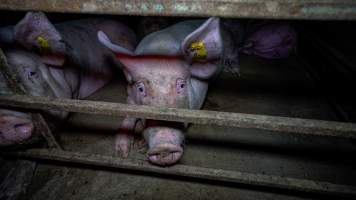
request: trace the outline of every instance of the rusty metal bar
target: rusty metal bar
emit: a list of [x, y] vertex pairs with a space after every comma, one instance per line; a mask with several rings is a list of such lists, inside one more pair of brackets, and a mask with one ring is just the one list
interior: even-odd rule
[[215, 16], [228, 17], [251, 18], [303, 19], [308, 20], [312, 19], [331, 20], [356, 20], [356, 2], [353, 0], [150, 0], [146, 1], [134, 0], [111, 0], [107, 1], [99, 0], [53, 0], [49, 1], [37, 0], [0, 0], [0, 9], [7, 10], [39, 10], [49, 12], [110, 14], [129, 15], [135, 15], [182, 16]]
[[[12, 73], [7, 62], [4, 54], [0, 48], [0, 68], [1, 72], [6, 80], [12, 92], [23, 95], [27, 94], [27, 92], [25, 88], [24, 88], [22, 84], [16, 76], [16, 74]], [[61, 149], [60, 145], [57, 142], [45, 120], [40, 113], [31, 113], [31, 116], [33, 120], [36, 130], [36, 132], [40, 133], [46, 140], [50, 148], [56, 148]]]
[[252, 128], [283, 132], [295, 133], [312, 135], [333, 136], [348, 138], [356, 138], [356, 124], [330, 121], [282, 117], [262, 115], [222, 112], [202, 110], [193, 110], [144, 106], [95, 101], [83, 100], [63, 99], [44, 97], [38, 97], [19, 95], [12, 95], [10, 96], [0, 96], [0, 105], [6, 106], [48, 110], [58, 110], [72, 112], [118, 116], [135, 117], [162, 120], [194, 123], [245, 128]]
[[179, 164], [169, 167], [164, 168], [151, 165], [145, 161], [135, 161], [128, 159], [123, 159], [116, 157], [107, 156], [55, 150], [32, 149], [20, 152], [7, 152], [2, 154], [5, 156], [15, 156], [27, 159], [54, 160], [69, 163], [75, 163], [94, 166], [108, 167], [113, 168], [133, 170], [154, 173], [188, 177], [210, 180], [259, 186], [308, 192], [327, 195], [335, 195], [347, 197], [356, 197], [356, 186], [335, 184], [333, 183], [294, 178], [250, 173], [218, 169], [191, 166]]

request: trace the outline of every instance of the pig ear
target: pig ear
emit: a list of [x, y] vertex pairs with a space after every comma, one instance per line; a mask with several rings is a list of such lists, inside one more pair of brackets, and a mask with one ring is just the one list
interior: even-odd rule
[[14, 27], [14, 40], [21, 45], [27, 49], [32, 50], [38, 52], [45, 63], [55, 65], [62, 65], [65, 60], [65, 55], [66, 45], [62, 42], [62, 38], [60, 34], [47, 18], [44, 13], [40, 12], [28, 12], [24, 18]]
[[191, 68], [190, 66], [192, 76], [202, 79], [208, 79], [217, 71], [217, 66], [213, 62], [221, 58], [223, 49], [223, 45], [220, 30], [220, 22], [219, 18], [211, 17], [197, 29], [186, 37], [183, 41], [181, 47], [184, 55], [187, 60], [191, 63]]
[[97, 34], [98, 39], [104, 46], [108, 48], [114, 52], [118, 54], [117, 57], [122, 65], [120, 65], [124, 68], [122, 68], [127, 80], [130, 83], [132, 83], [132, 78], [130, 70], [130, 66], [131, 66], [133, 60], [132, 57], [134, 54], [132, 51], [125, 48], [116, 44], [112, 43], [112, 42], [109, 38], [104, 32], [100, 30]]
[[131, 51], [117, 44], [112, 43], [112, 42], [109, 38], [104, 32], [100, 30], [97, 34], [98, 40], [105, 46], [114, 52], [120, 54], [129, 55], [131, 56], [135, 54]]
[[183, 41], [181, 47], [184, 55], [186, 59], [192, 62], [205, 62], [218, 59], [221, 57], [223, 48], [222, 40], [220, 30], [220, 22], [219, 18], [211, 17], [197, 29], [193, 32], [188, 35]]
[[215, 73], [217, 70], [217, 65], [214, 63], [202, 63], [196, 62], [198, 63], [193, 63], [190, 67], [190, 72], [192, 76], [201, 79], [208, 79], [212, 77]]

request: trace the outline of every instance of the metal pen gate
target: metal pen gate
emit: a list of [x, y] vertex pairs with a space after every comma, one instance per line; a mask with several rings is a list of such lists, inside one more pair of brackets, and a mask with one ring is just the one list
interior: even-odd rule
[[[108, 14], [180, 16], [216, 16], [254, 18], [301, 19], [356, 20], [356, 3], [352, 0], [334, 1], [330, 0], [294, 1], [272, 0], [263, 1], [255, 0], [239, 1], [235, 0], [227, 1], [194, 1], [190, 0], [174, 1], [121, 1], [117, 0], [105, 1], [94, 0], [90, 1], [81, 0], [72, 2], [68, 0], [36, 1], [27, 0], [23, 1], [14, 1], [0, 0], [0, 9], [11, 10], [37, 10], [55, 12], [91, 13]], [[224, 126], [270, 130], [278, 134], [289, 133], [339, 137], [356, 139], [356, 124], [339, 122], [259, 115], [199, 110], [191, 110], [168, 108], [160, 108], [94, 101], [62, 99], [26, 96], [26, 92], [14, 74], [10, 72], [4, 54], [0, 51], [0, 68], [12, 89], [16, 95], [0, 96], [0, 105], [20, 108], [52, 110], [118, 116], [138, 117], [142, 118]], [[319, 181], [249, 173], [183, 165], [179, 164], [168, 168], [156, 167], [144, 162], [101, 155], [90, 155], [82, 153], [63, 151], [56, 141], [42, 116], [34, 111], [32, 115], [35, 122], [36, 129], [47, 141], [50, 149], [33, 149], [3, 153], [2, 156], [13, 156], [31, 159], [48, 160], [54, 160], [63, 162], [142, 171], [147, 172], [212, 180], [292, 190], [322, 194], [349, 197], [356, 197], [356, 186], [342, 185]], [[73, 5], [67, 8], [68, 3]]]

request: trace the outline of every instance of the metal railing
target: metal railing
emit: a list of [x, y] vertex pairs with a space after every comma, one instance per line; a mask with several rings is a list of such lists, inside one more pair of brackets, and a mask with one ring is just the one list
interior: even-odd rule
[[353, 0], [181, 0], [177, 1], [167, 0], [134, 1], [126, 0], [109, 0], [105, 1], [99, 0], [78, 0], [74, 1], [70, 0], [53, 0], [49, 1], [37, 0], [0, 0], [0, 9], [7, 10], [35, 10], [49, 12], [91, 13], [100, 14], [135, 15], [145, 16], [149, 15], [162, 16], [215, 16], [228, 17], [251, 18], [300, 19], [309, 20], [313, 19], [326, 20], [356, 20], [356, 2]]
[[[143, 118], [206, 124], [224, 126], [270, 130], [280, 133], [290, 132], [288, 133], [328, 136], [350, 138], [356, 138], [356, 124], [317, 120], [270, 116], [200, 110], [192, 110], [168, 108], [160, 108], [145, 106], [139, 106], [116, 103], [93, 101], [27, 96], [25, 91], [16, 77], [16, 75], [11, 73], [2, 52], [0, 50], [0, 68], [7, 80], [13, 91], [20, 94], [12, 95], [0, 96], [0, 105], [10, 107], [15, 107], [33, 109], [55, 110], [96, 114], [137, 117]], [[30, 159], [43, 160], [54, 160], [69, 163], [73, 163], [113, 168], [125, 169], [178, 176], [235, 183], [292, 190], [328, 195], [336, 195], [346, 197], [356, 197], [356, 186], [342, 185], [326, 182], [267, 175], [249, 173], [184, 165], [177, 165], [167, 168], [157, 167], [141, 161], [100, 155], [92, 155], [76, 152], [70, 152], [62, 150], [51, 133], [49, 128], [42, 116], [34, 112], [32, 115], [37, 122], [35, 126], [47, 140], [51, 149], [31, 149], [23, 151], [5, 152], [0, 153], [5, 157], [13, 156]]]

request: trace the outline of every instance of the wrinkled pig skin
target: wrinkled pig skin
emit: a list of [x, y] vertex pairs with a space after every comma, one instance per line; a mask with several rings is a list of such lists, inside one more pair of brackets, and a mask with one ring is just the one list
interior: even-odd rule
[[[109, 35], [104, 31], [99, 31], [98, 34], [99, 41], [117, 54], [117, 58], [123, 65], [123, 70], [128, 82], [127, 90], [128, 94], [127, 100], [128, 104], [147, 105], [161, 107], [196, 109], [200, 109], [206, 96], [209, 80], [222, 70], [221, 68], [228, 64], [238, 68], [238, 50], [236, 45], [236, 40], [224, 28], [220, 23], [220, 18], [210, 18], [206, 21], [196, 20], [181, 22], [162, 30], [147, 35], [138, 45], [134, 51], [127, 49], [112, 41]], [[159, 165], [171, 165], [179, 161], [183, 154], [184, 125], [180, 123], [151, 120], [145, 120], [143, 135], [148, 145], [147, 157], [151, 163]], [[121, 126], [123, 132], [119, 132], [116, 143], [116, 149], [123, 155], [128, 156], [130, 144], [128, 130], [132, 129], [138, 119], [126, 118]]]
[[274, 22], [270, 22], [266, 21], [264, 22], [250, 25], [251, 31], [247, 34], [247, 38], [245, 39], [244, 43], [240, 49], [240, 52], [250, 55], [256, 55], [263, 58], [272, 59], [279, 59], [288, 57], [296, 48], [297, 40], [297, 34], [295, 30], [291, 24], [286, 23]]
[[[111, 66], [117, 66], [115, 55], [99, 42], [96, 35], [98, 30], [104, 30], [117, 43], [128, 49], [134, 49], [136, 43], [135, 34], [129, 28], [122, 24], [111, 20], [101, 19], [85, 19], [52, 25], [43, 13], [39, 12], [29, 12], [19, 23], [14, 26], [6, 27], [0, 29], [0, 45], [4, 48], [5, 54], [11, 70], [18, 75], [29, 94], [35, 96], [45, 96], [67, 98], [84, 98], [91, 94], [106, 84], [113, 76], [113, 72]], [[0, 111], [0, 146], [5, 146], [24, 143], [23, 142], [30, 139], [34, 128], [30, 115], [23, 112], [1, 108]], [[65, 119], [68, 113], [63, 112], [47, 111], [48, 116], [52, 118], [61, 120]], [[0, 93], [5, 94], [11, 93], [9, 90], [5, 80], [1, 74], [0, 79]]]

